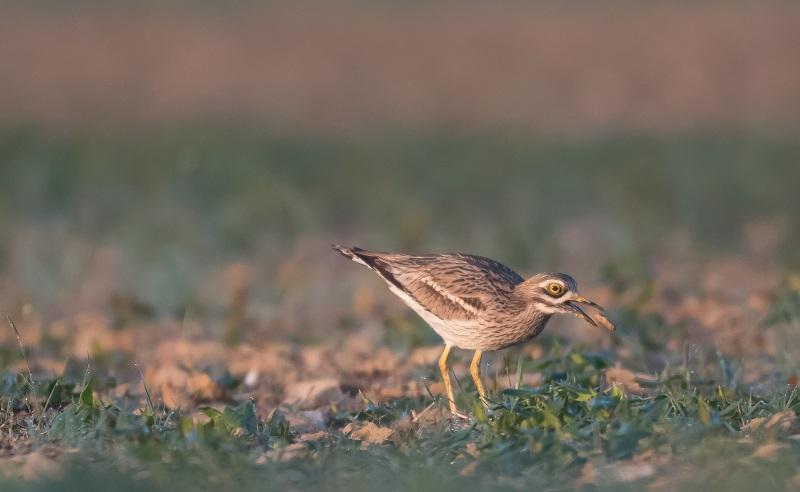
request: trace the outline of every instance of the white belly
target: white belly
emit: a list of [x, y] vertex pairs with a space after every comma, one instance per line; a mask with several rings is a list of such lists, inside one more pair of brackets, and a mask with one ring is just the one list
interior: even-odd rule
[[387, 282], [391, 291], [399, 297], [410, 307], [448, 344], [462, 349], [473, 350], [477, 349], [476, 345], [478, 337], [475, 336], [475, 332], [480, 329], [480, 324], [478, 320], [443, 320], [433, 314], [425, 309], [410, 296], [390, 283]]

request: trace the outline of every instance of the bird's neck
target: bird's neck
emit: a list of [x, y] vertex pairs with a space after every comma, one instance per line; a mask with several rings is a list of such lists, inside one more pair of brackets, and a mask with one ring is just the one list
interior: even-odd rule
[[536, 336], [542, 331], [553, 314], [543, 312], [536, 308], [535, 303], [518, 294], [510, 297], [509, 302], [506, 306], [506, 311], [514, 318], [513, 322], [517, 325], [526, 328], [520, 331], [520, 341], [527, 340]]
[[530, 335], [532, 337], [538, 335], [543, 329], [552, 316], [552, 314], [542, 312], [529, 305], [528, 309], [525, 312], [524, 317], [526, 321], [526, 325], [529, 327]]

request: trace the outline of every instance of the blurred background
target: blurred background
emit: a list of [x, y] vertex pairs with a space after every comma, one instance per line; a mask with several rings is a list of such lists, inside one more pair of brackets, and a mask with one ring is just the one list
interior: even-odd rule
[[[626, 0], [540, 2], [414, 1], [33, 1], [0, 2], [0, 481], [21, 477], [17, 490], [105, 490], [111, 479], [120, 490], [254, 489], [413, 489], [551, 490], [607, 484], [607, 490], [753, 490], [753, 485], [800, 488], [797, 421], [800, 365], [800, 3], [786, 0], [650, 2]], [[487, 420], [466, 376], [467, 352], [452, 354], [459, 408], [475, 412], [470, 429], [449, 418], [436, 365], [442, 341], [374, 275], [331, 251], [330, 243], [414, 253], [459, 251], [493, 257], [520, 272], [563, 271], [577, 278], [583, 294], [607, 306], [619, 329], [613, 336], [570, 317], [556, 317], [536, 341], [485, 357], [484, 382], [507, 409]]]
[[[553, 2], [488, 4], [473, 2], [85, 2], [66, 4], [3, 2], [0, 15], [0, 309], [16, 318], [40, 354], [54, 353], [53, 373], [63, 364], [63, 343], [74, 357], [122, 352], [122, 362], [146, 352], [165, 334], [227, 344], [328, 343], [355, 331], [384, 343], [400, 330], [402, 344], [436, 344], [436, 340], [376, 279], [330, 252], [328, 243], [352, 244], [376, 250], [418, 252], [464, 251], [494, 257], [522, 272], [563, 269], [578, 278], [584, 288], [610, 303], [635, 283], [658, 304], [650, 309], [676, 323], [716, 303], [757, 310], [733, 317], [734, 332], [712, 342], [740, 349], [762, 335], [751, 322], [772, 307], [777, 287], [791, 282], [799, 264], [800, 86], [800, 6], [793, 2]], [[7, 330], [3, 366], [20, 364], [12, 332]]]

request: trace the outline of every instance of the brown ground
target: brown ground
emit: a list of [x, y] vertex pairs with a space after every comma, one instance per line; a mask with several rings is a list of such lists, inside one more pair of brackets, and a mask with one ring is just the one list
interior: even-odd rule
[[[158, 402], [170, 408], [195, 409], [200, 405], [254, 399], [263, 413], [277, 407], [328, 412], [333, 404], [339, 410], [362, 408], [363, 396], [377, 402], [442, 393], [435, 362], [442, 348], [437, 344], [417, 346], [410, 342], [421, 327], [413, 314], [366, 270], [314, 248], [300, 251], [268, 278], [280, 284], [283, 294], [266, 306], [252, 300], [255, 266], [244, 261], [220, 266], [221, 273], [203, 287], [223, 293], [228, 313], [221, 319], [188, 312], [183, 317], [153, 316], [137, 301], [100, 288], [114, 284], [113, 271], [99, 258], [76, 291], [84, 295], [68, 299], [68, 304], [47, 314], [31, 304], [5, 305], [4, 311], [14, 314], [38, 380], [72, 371], [79, 379], [88, 362], [101, 383], [111, 375], [120, 385], [112, 391], [118, 397], [130, 396], [140, 405], [144, 396], [138, 365]], [[719, 355], [737, 361], [737, 382], [754, 385], [779, 376], [783, 385], [797, 376], [786, 372], [785, 357], [792, 358], [800, 352], [792, 324], [766, 326], [763, 322], [785, 281], [790, 289], [800, 293], [800, 277], [772, 267], [766, 257], [663, 257], [655, 261], [652, 297], [646, 284], [636, 285], [620, 294], [584, 283], [582, 293], [609, 307], [621, 328], [615, 336], [567, 317], [551, 322], [542, 338], [556, 334], [588, 350], [609, 350], [618, 366], [607, 378], [621, 382], [632, 391], [640, 391], [630, 370], [658, 372], [668, 364], [714, 365]], [[518, 358], [528, 360], [543, 357], [542, 339], [522, 347], [492, 355], [486, 374], [490, 389], [511, 386]], [[635, 309], [639, 316], [661, 315], [666, 324], [654, 328], [643, 321], [626, 322], [622, 316], [625, 309]], [[14, 355], [17, 341], [11, 329], [0, 330], [0, 345]], [[468, 353], [458, 353], [454, 367], [459, 378], [467, 378]], [[237, 387], [229, 387], [218, 379], [227, 372], [245, 382]], [[536, 385], [539, 375], [533, 372], [523, 374], [523, 383]], [[649, 343], [657, 344], [643, 360], [639, 348]], [[24, 373], [26, 365], [19, 359], [11, 368]], [[5, 300], [15, 299], [12, 279]], [[305, 269], [316, 271], [316, 275], [304, 276]]]
[[800, 6], [793, 2], [635, 3], [604, 2], [587, 7], [514, 3], [502, 7], [484, 5], [360, 3], [248, 6], [225, 9], [118, 5], [114, 7], [31, 8], [0, 6], [0, 122], [13, 125], [21, 121], [101, 128], [130, 123], [178, 122], [204, 116], [217, 120], [252, 120], [284, 131], [362, 132], [378, 124], [411, 129], [513, 129], [579, 135], [635, 130], [677, 132], [689, 129], [797, 127], [800, 122], [800, 60]]

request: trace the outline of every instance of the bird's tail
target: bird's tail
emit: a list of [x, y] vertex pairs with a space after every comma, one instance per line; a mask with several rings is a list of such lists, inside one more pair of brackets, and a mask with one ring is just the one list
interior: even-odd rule
[[355, 262], [363, 265], [369, 268], [373, 269], [373, 266], [364, 261], [363, 253], [367, 253], [367, 251], [357, 247], [348, 248], [339, 245], [333, 244], [332, 249]]
[[408, 291], [407, 287], [397, 280], [395, 273], [390, 263], [385, 260], [386, 254], [374, 252], [355, 247], [349, 248], [336, 245], [332, 245], [332, 248], [339, 253], [355, 262], [365, 266], [375, 272], [382, 278], [393, 286], [409, 295], [413, 297], [412, 293]]

